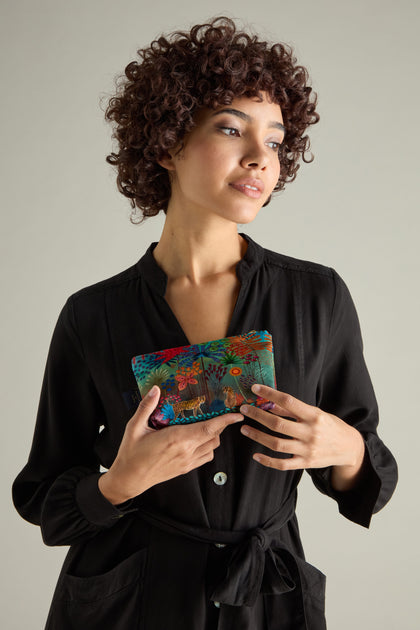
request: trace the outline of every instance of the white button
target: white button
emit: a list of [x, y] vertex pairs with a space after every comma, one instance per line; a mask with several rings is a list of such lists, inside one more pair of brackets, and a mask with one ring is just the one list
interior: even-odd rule
[[218, 608], [220, 608], [220, 602], [216, 601], [214, 601], [214, 606]]
[[227, 479], [227, 475], [223, 472], [219, 472], [215, 474], [213, 478], [214, 483], [218, 485], [223, 485], [226, 483]]
[[218, 548], [222, 548], [226, 547], [226, 544], [219, 543], [215, 543], [215, 546]]

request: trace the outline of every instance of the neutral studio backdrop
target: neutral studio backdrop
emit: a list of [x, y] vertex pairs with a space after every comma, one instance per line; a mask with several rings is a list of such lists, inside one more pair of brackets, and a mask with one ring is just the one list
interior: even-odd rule
[[414, 630], [420, 627], [418, 608], [418, 466], [419, 423], [417, 410], [419, 338], [418, 257], [419, 85], [419, 5], [416, 0], [288, 1], [261, 0], [257, 3], [236, 0], [207, 2], [123, 0], [2, 0], [0, 7], [1, 75], [1, 254], [2, 430], [1, 449], [2, 529], [0, 626], [5, 630], [42, 630], [66, 548], [49, 548], [43, 545], [38, 528], [21, 519], [12, 507], [10, 485], [29, 454], [44, 366], [53, 327], [66, 298], [74, 291], [119, 272], [138, 260], [152, 241], [158, 241], [164, 218], [156, 217], [137, 228], [129, 223], [129, 202], [117, 192], [114, 173], [104, 158], [112, 150], [111, 129], [104, 122], [99, 100], [112, 93], [114, 79], [142, 48], [163, 32], [186, 29], [219, 13], [238, 18], [238, 25], [249, 25], [267, 39], [292, 44], [300, 62], [308, 67], [319, 101], [321, 121], [311, 132], [315, 162], [302, 165], [297, 178], [261, 212], [252, 224], [238, 227], [272, 250], [333, 266], [347, 282], [359, 313], [365, 347], [365, 354], [381, 410], [379, 434], [398, 460], [400, 480], [391, 502], [373, 518], [369, 530], [352, 523], [338, 513], [335, 502], [319, 493], [306, 473], [299, 487], [298, 514], [306, 558], [327, 574], [327, 617], [329, 630]]

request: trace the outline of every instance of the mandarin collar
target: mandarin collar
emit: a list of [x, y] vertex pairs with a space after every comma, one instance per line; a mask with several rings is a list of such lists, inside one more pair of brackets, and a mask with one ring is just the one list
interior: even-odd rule
[[[159, 242], [152, 242], [141, 259], [137, 262], [137, 267], [141, 275], [146, 281], [150, 288], [164, 298], [166, 291], [168, 279], [166, 274], [163, 269], [159, 266], [153, 255], [153, 250]], [[248, 279], [253, 273], [263, 262], [263, 248], [259, 245], [249, 236], [243, 233], [238, 233], [247, 241], [248, 246], [244, 256], [236, 265], [236, 274], [241, 283]]]

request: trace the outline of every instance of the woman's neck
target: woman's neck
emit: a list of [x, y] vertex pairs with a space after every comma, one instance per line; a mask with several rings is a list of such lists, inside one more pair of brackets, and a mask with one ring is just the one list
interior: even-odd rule
[[175, 225], [167, 218], [160, 239], [153, 252], [156, 261], [166, 274], [170, 282], [178, 280], [194, 286], [199, 286], [202, 282], [220, 274], [233, 273], [236, 265], [245, 254], [247, 247], [247, 242], [237, 233], [237, 224], [230, 222], [223, 222], [207, 228], [194, 229], [194, 226]]

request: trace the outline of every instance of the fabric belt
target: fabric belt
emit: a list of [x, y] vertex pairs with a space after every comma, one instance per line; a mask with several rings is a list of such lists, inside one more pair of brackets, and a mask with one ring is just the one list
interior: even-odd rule
[[300, 594], [305, 621], [299, 625], [299, 630], [310, 630], [314, 627], [322, 627], [313, 624], [306, 609], [307, 592], [323, 603], [325, 584], [325, 575], [291, 551], [287, 544], [276, 542], [272, 548], [272, 535], [283, 527], [294, 516], [297, 495], [293, 492], [283, 505], [263, 524], [255, 529], [244, 531], [216, 530], [192, 525], [172, 519], [147, 507], [140, 507], [138, 515], [143, 521], [168, 533], [182, 536], [195, 541], [210, 544], [236, 545], [228, 563], [226, 575], [213, 591], [210, 600], [233, 606], [254, 606], [259, 593], [282, 594], [298, 588]]

